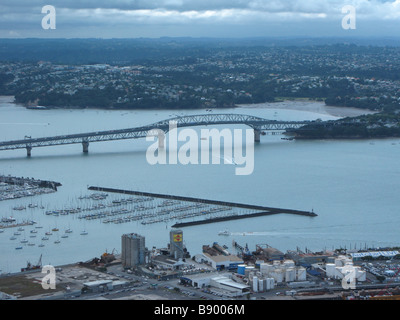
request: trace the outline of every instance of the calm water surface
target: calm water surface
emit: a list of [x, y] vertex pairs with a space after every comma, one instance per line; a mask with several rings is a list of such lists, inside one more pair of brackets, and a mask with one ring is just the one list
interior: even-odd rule
[[[35, 263], [43, 253], [43, 263], [57, 265], [88, 260], [105, 252], [121, 251], [121, 234], [135, 232], [146, 236], [146, 247], [166, 247], [172, 222], [146, 225], [135, 222], [120, 224], [104, 224], [99, 220], [85, 221], [73, 215], [55, 217], [45, 215], [46, 210], [94, 204], [88, 200], [77, 200], [80, 196], [90, 194], [86, 187], [92, 185], [186, 196], [304, 210], [314, 210], [319, 216], [312, 218], [288, 215], [280, 215], [184, 228], [184, 241], [191, 254], [201, 253], [202, 244], [211, 244], [216, 241], [231, 248], [232, 239], [254, 251], [256, 244], [267, 244], [284, 251], [295, 248], [317, 250], [341, 247], [378, 247], [399, 245], [400, 212], [399, 208], [400, 174], [400, 139], [353, 141], [283, 141], [280, 135], [263, 135], [261, 143], [255, 146], [255, 170], [250, 176], [236, 176], [233, 165], [148, 165], [145, 152], [151, 143], [144, 139], [90, 144], [88, 156], [83, 154], [81, 145], [74, 145], [33, 149], [31, 158], [26, 158], [26, 150], [0, 151], [0, 173], [61, 182], [63, 186], [53, 194], [0, 202], [0, 217], [14, 216], [17, 220], [32, 219], [44, 228], [38, 229], [37, 238], [29, 238], [33, 226], [28, 226], [16, 240], [9, 240], [16, 229], [6, 229], [0, 236], [0, 272], [14, 272], [25, 266], [28, 260]], [[10, 97], [0, 97], [0, 140], [23, 139], [25, 135], [39, 137], [142, 126], [179, 115], [205, 113], [205, 110], [187, 111], [152, 110], [148, 111], [60, 110], [29, 110], [11, 103]], [[336, 118], [325, 114], [291, 110], [256, 108], [239, 108], [214, 112], [247, 114], [277, 120], [327, 120]], [[60, 232], [54, 232], [43, 248], [38, 247], [45, 232], [56, 226]], [[46, 209], [11, 210], [15, 205], [42, 204]], [[66, 228], [74, 230], [67, 239], [60, 238]], [[218, 232], [225, 229], [233, 232], [231, 236], [218, 236]], [[19, 243], [24, 237], [36, 245], [29, 246]], [[110, 195], [107, 201], [123, 197], [120, 195]], [[83, 229], [89, 231], [87, 236], [79, 235]], [[14, 249], [22, 244], [23, 250]], [[231, 128], [246, 128], [241, 126], [233, 126]]]

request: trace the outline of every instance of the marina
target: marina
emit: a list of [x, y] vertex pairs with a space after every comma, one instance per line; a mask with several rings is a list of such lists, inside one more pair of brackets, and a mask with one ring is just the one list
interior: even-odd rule
[[[61, 184], [56, 182], [48, 181], [37, 180], [32, 178], [21, 178], [17, 177], [0, 175], [0, 201], [7, 200], [17, 199], [27, 197], [31, 197], [39, 195], [53, 193], [57, 191], [57, 187], [61, 186]], [[17, 206], [12, 209], [20, 211], [27, 208], [24, 206]], [[36, 204], [29, 204], [30, 208], [33, 208], [39, 206]]]

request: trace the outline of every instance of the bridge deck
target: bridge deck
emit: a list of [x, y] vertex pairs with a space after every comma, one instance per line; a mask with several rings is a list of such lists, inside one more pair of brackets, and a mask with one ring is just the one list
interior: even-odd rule
[[107, 141], [130, 139], [144, 138], [148, 135], [150, 130], [158, 129], [166, 133], [168, 132], [170, 123], [174, 123], [178, 128], [183, 127], [205, 126], [216, 125], [246, 125], [258, 131], [284, 131], [290, 129], [296, 129], [310, 123], [310, 121], [282, 121], [270, 120], [247, 115], [237, 114], [207, 114], [205, 115], [197, 115], [178, 117], [161, 121], [145, 126], [132, 128], [93, 132], [77, 134], [61, 135], [59, 136], [36, 138], [27, 137], [22, 140], [17, 140], [0, 142], [0, 151], [6, 150], [25, 149], [30, 150], [35, 147], [41, 147], [61, 145]]

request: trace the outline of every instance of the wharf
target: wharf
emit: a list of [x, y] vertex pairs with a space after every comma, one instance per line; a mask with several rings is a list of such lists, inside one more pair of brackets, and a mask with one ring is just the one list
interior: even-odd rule
[[277, 214], [291, 214], [311, 217], [315, 217], [318, 215], [313, 212], [289, 209], [268, 207], [238, 203], [196, 198], [171, 195], [152, 193], [136, 191], [90, 186], [88, 190], [94, 191], [132, 195], [148, 197], [170, 199], [191, 202], [206, 204], [223, 206], [235, 208], [240, 208], [254, 210], [258, 212], [238, 215], [232, 215], [187, 222], [177, 223], [171, 227], [182, 227], [205, 224], [213, 223], [232, 220], [244, 219]]

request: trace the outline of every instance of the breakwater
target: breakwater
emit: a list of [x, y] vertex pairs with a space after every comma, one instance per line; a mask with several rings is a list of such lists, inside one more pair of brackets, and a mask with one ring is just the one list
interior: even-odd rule
[[156, 198], [160, 198], [174, 200], [214, 205], [252, 210], [257, 211], [250, 213], [237, 215], [239, 214], [226, 215], [222, 217], [217, 217], [209, 218], [187, 222], [183, 222], [174, 224], [173, 227], [181, 227], [213, 223], [232, 220], [244, 219], [277, 214], [291, 214], [311, 217], [315, 217], [318, 215], [312, 211], [307, 211], [279, 208], [268, 207], [255, 205], [214, 200], [180, 196], [145, 192], [128, 190], [117, 189], [91, 186], [88, 190], [94, 191], [132, 195]]

